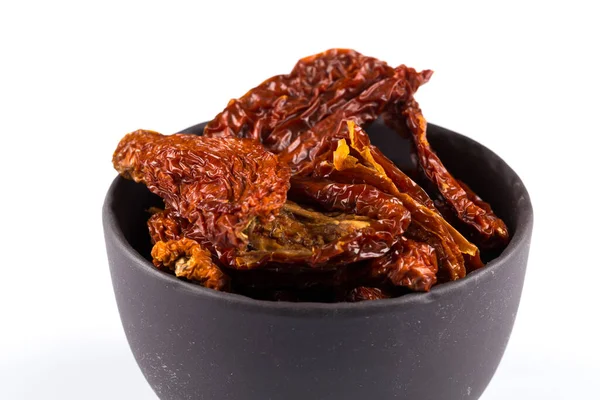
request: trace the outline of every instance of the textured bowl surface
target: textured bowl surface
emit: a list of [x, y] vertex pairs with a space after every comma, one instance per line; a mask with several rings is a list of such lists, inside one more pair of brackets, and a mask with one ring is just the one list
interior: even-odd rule
[[[471, 139], [437, 126], [429, 124], [430, 142], [450, 171], [480, 194], [506, 222], [512, 234], [511, 242], [501, 255], [464, 279], [434, 287], [432, 292], [413, 294], [394, 299], [356, 303], [319, 304], [258, 301], [238, 295], [218, 292], [185, 282], [155, 269], [147, 259], [150, 246], [146, 227], [147, 207], [161, 203], [143, 186], [117, 177], [108, 191], [103, 210], [105, 238], [114, 290], [123, 326], [132, 351], [146, 379], [161, 399], [298, 400], [408, 399], [429, 400], [477, 399], [491, 380], [507, 345], [517, 311], [525, 273], [533, 223], [531, 203], [525, 187], [513, 170], [494, 153]], [[376, 123], [368, 129], [373, 141], [396, 162], [407, 156], [405, 143], [381, 124]], [[185, 130], [190, 133], [200, 133], [203, 124]]]

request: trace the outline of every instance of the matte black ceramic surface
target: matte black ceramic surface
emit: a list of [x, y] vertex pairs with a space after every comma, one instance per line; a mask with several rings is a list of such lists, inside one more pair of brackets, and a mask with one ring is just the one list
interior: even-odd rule
[[[514, 237], [501, 256], [462, 280], [437, 286], [429, 293], [411, 294], [400, 298], [358, 303], [319, 304], [257, 301], [234, 294], [221, 293], [185, 282], [155, 269], [147, 259], [149, 248], [145, 210], [158, 200], [143, 186], [117, 177], [108, 193], [103, 211], [106, 244], [114, 289], [123, 326], [132, 351], [145, 377], [161, 399], [302, 400], [406, 399], [417, 400], [477, 399], [487, 386], [499, 363], [510, 335], [521, 295], [533, 223], [531, 204], [525, 188], [516, 173], [490, 150], [463, 136], [430, 124], [429, 140], [449, 169], [489, 202], [505, 221]], [[369, 129], [374, 143], [389, 155], [401, 153], [400, 139], [379, 123]], [[185, 131], [199, 133], [201, 125]]]

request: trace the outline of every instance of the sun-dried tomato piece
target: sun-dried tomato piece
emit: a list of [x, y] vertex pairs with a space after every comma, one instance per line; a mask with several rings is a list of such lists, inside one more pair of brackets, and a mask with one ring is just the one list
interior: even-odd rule
[[436, 283], [436, 276], [438, 269], [436, 256], [434, 248], [425, 243], [415, 241], [410, 239], [403, 238], [394, 245], [394, 247], [386, 255], [371, 261], [369, 265], [371, 277], [389, 282], [395, 286], [403, 286], [415, 291], [429, 291], [432, 286]]
[[398, 111], [405, 119], [414, 141], [419, 158], [419, 162], [427, 178], [434, 183], [443, 197], [451, 206], [459, 219], [480, 233], [482, 242], [487, 244], [491, 247], [503, 246], [508, 243], [509, 235], [507, 227], [501, 219], [495, 215], [489, 206], [467, 188], [463, 187], [450, 173], [430, 146], [426, 136], [427, 123], [418, 104], [414, 99], [401, 104]]
[[330, 114], [377, 81], [393, 74], [393, 69], [384, 62], [371, 57], [367, 57], [353, 50], [339, 49], [333, 49], [299, 60], [290, 74], [273, 76], [248, 92], [242, 98], [231, 100], [225, 109], [206, 125], [203, 135], [211, 137], [227, 137], [231, 136], [261, 140], [270, 151], [279, 152], [288, 146], [299, 134]]
[[276, 156], [266, 151], [261, 145], [250, 140], [231, 138], [207, 138], [181, 134], [165, 136], [155, 132], [139, 130], [128, 135], [122, 139], [113, 156], [114, 166], [122, 175], [143, 183], [154, 193], [162, 197], [169, 209], [194, 226], [200, 236], [207, 239], [217, 248], [245, 247], [248, 239], [243, 232], [254, 218], [269, 219], [275, 215], [286, 201], [290, 173], [288, 168], [280, 162]]
[[211, 253], [203, 248], [196, 242], [190, 239], [184, 238], [179, 240], [161, 241], [157, 242], [152, 249], [151, 253], [155, 266], [173, 271], [177, 277], [184, 278], [202, 285], [206, 287], [218, 290], [226, 290], [229, 283], [228, 277], [222, 272], [220, 268], [213, 263]]
[[359, 286], [349, 291], [347, 295], [345, 300], [349, 302], [355, 302], [371, 300], [376, 300], [383, 299], [391, 297], [383, 292], [380, 288], [374, 287]]
[[430, 71], [419, 73], [411, 68], [400, 66], [394, 70], [394, 75], [378, 81], [366, 89], [358, 96], [346, 102], [333, 113], [319, 121], [310, 129], [303, 132], [280, 153], [282, 161], [286, 162], [291, 167], [294, 174], [301, 173], [305, 169], [309, 169], [314, 166], [313, 162], [321, 149], [322, 142], [330, 137], [332, 133], [339, 131], [341, 124], [345, 124], [347, 120], [353, 120], [356, 125], [362, 125], [375, 120], [386, 108], [391, 103], [407, 101], [413, 95], [413, 88], [410, 82], [417, 81], [425, 82], [429, 79]]

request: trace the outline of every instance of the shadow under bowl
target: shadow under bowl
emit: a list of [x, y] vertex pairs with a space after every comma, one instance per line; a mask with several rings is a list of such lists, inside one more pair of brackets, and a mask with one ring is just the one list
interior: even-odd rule
[[[298, 400], [408, 399], [431, 400], [477, 399], [489, 383], [502, 357], [511, 332], [521, 296], [533, 225], [533, 212], [528, 194], [518, 175], [496, 154], [471, 139], [429, 123], [428, 136], [431, 144], [450, 171], [481, 195], [507, 224], [513, 238], [501, 255], [461, 280], [436, 286], [428, 293], [415, 293], [392, 299], [354, 303], [298, 303], [261, 301], [234, 294], [218, 292], [185, 282], [154, 268], [148, 260], [150, 245], [146, 224], [148, 207], [161, 203], [142, 185], [117, 177], [108, 192], [103, 209], [104, 232], [113, 286], [124, 330], [135, 359], [148, 382], [161, 399]], [[378, 122], [368, 129], [373, 142], [397, 163], [407, 158], [407, 148], [398, 136]], [[187, 133], [201, 133], [203, 123], [183, 131]]]

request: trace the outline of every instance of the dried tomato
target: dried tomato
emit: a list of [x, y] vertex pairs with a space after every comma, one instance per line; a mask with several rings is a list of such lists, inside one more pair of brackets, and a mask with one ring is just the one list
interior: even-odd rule
[[[113, 156], [114, 167], [125, 177], [143, 183], [165, 201], [164, 209], [154, 210], [147, 223], [153, 244], [152, 255], [155, 265], [182, 278], [219, 290], [229, 290], [262, 299], [292, 301], [359, 301], [393, 297], [410, 291], [428, 291], [436, 283], [462, 278], [468, 272], [483, 266], [478, 247], [465, 238], [457, 228], [483, 248], [502, 249], [510, 238], [505, 224], [476, 193], [449, 173], [426, 140], [426, 122], [413, 95], [433, 74], [428, 70], [420, 72], [403, 65], [393, 68], [384, 62], [348, 49], [334, 49], [301, 59], [289, 74], [273, 76], [238, 99], [231, 100], [225, 109], [206, 125], [203, 137], [179, 134], [166, 136], [150, 131], [136, 131], [124, 137]], [[363, 127], [380, 117], [401, 134], [411, 138], [425, 181], [401, 170], [372, 143]]]

